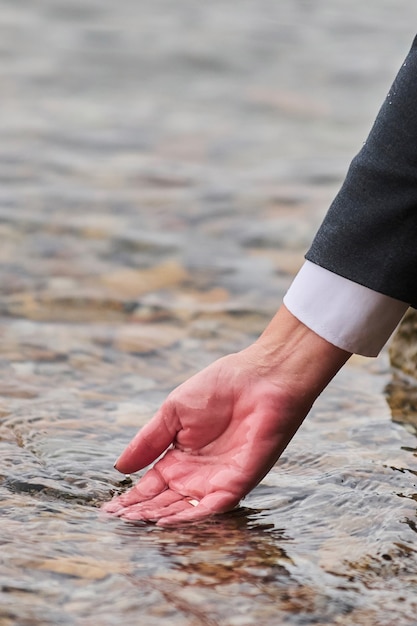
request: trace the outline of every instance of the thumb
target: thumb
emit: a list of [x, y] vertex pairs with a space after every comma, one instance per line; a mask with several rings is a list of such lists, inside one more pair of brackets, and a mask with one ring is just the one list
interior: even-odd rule
[[166, 401], [154, 416], [136, 435], [131, 441], [115, 463], [115, 468], [122, 473], [129, 474], [144, 468], [157, 459], [170, 445], [176, 437], [179, 428], [179, 424], [174, 406]]

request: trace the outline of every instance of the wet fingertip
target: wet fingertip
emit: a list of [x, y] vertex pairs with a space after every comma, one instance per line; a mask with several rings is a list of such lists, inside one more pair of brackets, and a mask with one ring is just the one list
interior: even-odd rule
[[130, 507], [126, 507], [122, 506], [124, 507], [120, 507], [114, 514], [118, 516], [118, 517], [127, 518], [128, 515], [132, 513], [131, 512]]
[[116, 514], [120, 509], [121, 508], [120, 505], [115, 504], [115, 503], [110, 502], [101, 506], [101, 510], [107, 513], [114, 514]]
[[169, 527], [183, 525], [187, 525], [190, 521], [194, 521], [186, 518], [184, 519], [183, 517], [175, 515], [170, 515], [172, 516], [163, 517], [159, 518], [156, 522], [157, 527], [158, 526], [165, 527]]
[[146, 517], [136, 511], [130, 511], [129, 509], [125, 509], [125, 510], [118, 513], [118, 516], [124, 520], [129, 521], [149, 521]]

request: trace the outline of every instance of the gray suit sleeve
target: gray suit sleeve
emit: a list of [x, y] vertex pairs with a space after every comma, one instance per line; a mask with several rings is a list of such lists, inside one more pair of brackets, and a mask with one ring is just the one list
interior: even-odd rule
[[394, 82], [381, 108], [367, 140], [358, 154], [353, 160], [341, 189], [333, 202], [306, 255], [307, 259], [333, 272], [376, 291], [407, 303], [417, 308], [417, 36], [409, 53]]

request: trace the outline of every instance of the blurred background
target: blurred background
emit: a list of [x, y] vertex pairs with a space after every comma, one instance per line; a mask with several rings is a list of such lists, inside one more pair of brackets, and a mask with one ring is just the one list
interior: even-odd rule
[[200, 526], [167, 531], [101, 518], [96, 507], [130, 483], [111, 469], [116, 456], [174, 386], [218, 356], [252, 342], [276, 310], [352, 158], [360, 148], [414, 36], [417, 11], [415, 0], [321, 0], [237, 1], [152, 0], [0, 0], [0, 400], [1, 495], [0, 626], [76, 624], [160, 624], [245, 626], [251, 624], [415, 624], [417, 565], [415, 554], [415, 434], [391, 422], [382, 391], [389, 377], [385, 352], [377, 361], [352, 360], [319, 403], [278, 465], [236, 512]]
[[[369, 4], [294, 1], [236, 2], [121, 2], [36, 1], [2, 2], [0, 18], [1, 166], [0, 208], [4, 232], [2, 284], [6, 294], [46, 289], [53, 300], [64, 293], [71, 299], [83, 287], [99, 289], [102, 277], [120, 268], [138, 269], [173, 259], [194, 279], [197, 275], [242, 297], [247, 302], [256, 293], [255, 306], [266, 299], [274, 310], [350, 162], [364, 140], [375, 115], [412, 40], [414, 5], [408, 0], [378, 2]], [[70, 302], [75, 317], [80, 303]], [[274, 274], [286, 274], [281, 284]], [[135, 278], [129, 286], [135, 298]]]

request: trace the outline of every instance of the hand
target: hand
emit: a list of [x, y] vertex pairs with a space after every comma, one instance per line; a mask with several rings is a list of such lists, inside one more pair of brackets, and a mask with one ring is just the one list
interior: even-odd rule
[[121, 472], [132, 473], [148, 465], [169, 448], [164, 457], [140, 479], [136, 486], [104, 507], [108, 511], [130, 520], [150, 520], [165, 524], [194, 520], [232, 509], [265, 475], [277, 459], [304, 415], [290, 417], [283, 392], [275, 383], [265, 379], [254, 372], [243, 352], [220, 359], [172, 392], [153, 419], [137, 434], [118, 460], [116, 466]]
[[146, 467], [165, 452], [164, 456], [151, 467], [132, 489], [103, 506], [104, 510], [128, 520], [145, 520], [167, 525], [196, 520], [232, 509], [261, 480], [274, 464], [302, 422], [318, 394], [349, 356], [317, 336], [282, 308], [261, 338], [246, 350], [220, 359], [173, 391], [150, 422], [136, 435], [117, 461], [116, 468], [123, 473], [131, 473]]

